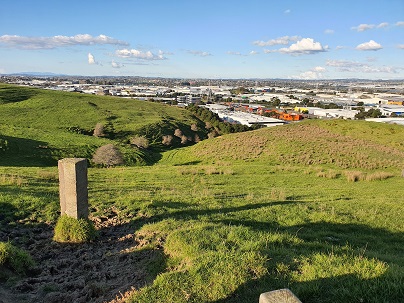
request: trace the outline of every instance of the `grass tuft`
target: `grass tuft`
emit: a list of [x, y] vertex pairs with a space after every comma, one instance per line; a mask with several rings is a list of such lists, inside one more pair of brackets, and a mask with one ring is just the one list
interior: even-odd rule
[[[9, 242], [0, 242], [0, 266], [4, 266], [10, 269], [19, 274], [23, 274], [35, 265], [35, 263], [29, 254], [23, 250], [13, 245]], [[2, 274], [0, 274], [0, 278], [2, 278]]]
[[64, 215], [60, 216], [55, 227], [53, 240], [57, 242], [66, 243], [81, 243], [88, 242], [94, 240], [97, 236], [97, 232], [93, 224], [90, 220], [81, 218], [82, 219], [77, 219]]

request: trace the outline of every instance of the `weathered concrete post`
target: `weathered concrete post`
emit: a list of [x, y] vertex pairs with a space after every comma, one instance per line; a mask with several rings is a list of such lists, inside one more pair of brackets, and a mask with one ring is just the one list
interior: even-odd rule
[[88, 192], [87, 185], [88, 187], [87, 172], [87, 159], [83, 158], [66, 158], [58, 161], [59, 179], [59, 187], [60, 199], [61, 215], [66, 215], [78, 219], [88, 217]]
[[262, 293], [259, 298], [259, 303], [303, 303], [288, 289], [278, 289], [280, 290], [269, 291], [271, 292]]

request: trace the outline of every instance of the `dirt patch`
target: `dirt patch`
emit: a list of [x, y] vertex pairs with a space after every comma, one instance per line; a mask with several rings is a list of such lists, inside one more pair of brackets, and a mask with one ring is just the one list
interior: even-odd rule
[[3, 228], [0, 232], [0, 241], [12, 240], [12, 243], [29, 252], [37, 264], [37, 268], [30, 272], [26, 278], [15, 277], [6, 281], [0, 281], [0, 303], [31, 302], [61, 303], [66, 302], [120, 302], [122, 297], [127, 297], [130, 292], [144, 286], [152, 281], [157, 273], [151, 274], [150, 266], [155, 266], [156, 261], [164, 263], [163, 249], [140, 249], [145, 245], [135, 237], [133, 227], [127, 222], [120, 221], [117, 215], [113, 213], [107, 216], [91, 218], [99, 232], [100, 236], [94, 243], [76, 244], [62, 244], [52, 241], [53, 233], [53, 226], [44, 225], [33, 227], [28, 224], [20, 224], [16, 226]]

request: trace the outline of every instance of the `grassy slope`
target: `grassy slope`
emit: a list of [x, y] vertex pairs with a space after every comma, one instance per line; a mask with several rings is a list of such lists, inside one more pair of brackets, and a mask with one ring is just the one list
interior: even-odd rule
[[[146, 167], [125, 167], [110, 169], [90, 168], [89, 173], [89, 198], [93, 216], [107, 215], [112, 209], [132, 223], [137, 239], [152, 249], [164, 249], [165, 255], [164, 265], [159, 261], [150, 271], [160, 273], [153, 283], [132, 294], [131, 302], [257, 302], [260, 293], [288, 286], [304, 302], [401, 302], [404, 297], [404, 223], [402, 200], [404, 193], [404, 178], [399, 176], [404, 166], [403, 127], [354, 121], [339, 121], [314, 121], [210, 139], [188, 148], [166, 152], [158, 164]], [[0, 223], [21, 224], [47, 221], [54, 223], [58, 215], [57, 168], [0, 167], [0, 205], [2, 212]], [[368, 174], [385, 171], [394, 176], [384, 180], [349, 182], [344, 173], [355, 169]], [[334, 172], [330, 178], [319, 177], [330, 171]]]
[[[0, 132], [10, 143], [9, 150], [4, 156], [0, 164], [27, 165], [47, 165], [55, 163], [55, 159], [74, 156], [90, 158], [96, 148], [111, 141], [104, 138], [95, 138], [91, 136], [92, 131], [97, 123], [101, 123], [113, 131], [116, 143], [126, 143], [130, 136], [139, 135], [149, 136], [151, 143], [157, 144], [161, 143], [161, 135], [166, 133], [173, 133], [176, 127], [189, 128], [192, 123], [200, 123], [186, 111], [173, 107], [160, 104], [120, 98], [83, 95], [72, 93], [50, 91], [0, 84]], [[142, 152], [125, 148], [124, 152], [128, 154], [133, 153], [136, 160], [142, 162], [145, 156]], [[67, 130], [73, 127], [86, 132], [91, 135], [78, 134]], [[19, 158], [26, 158], [21, 162]]]
[[[218, 161], [265, 161], [269, 164], [288, 165], [324, 165], [331, 168], [344, 169], [344, 168], [369, 170], [378, 169], [400, 169], [404, 167], [404, 130], [402, 126], [380, 124], [362, 121], [331, 120], [327, 121], [313, 120], [302, 123], [267, 129], [261, 129], [252, 133], [238, 134], [216, 138], [212, 141], [205, 141], [188, 149], [170, 152], [165, 155], [164, 162], [176, 164], [176, 160], [180, 163], [203, 160], [207, 162]], [[174, 158], [173, 162], [170, 158]]]

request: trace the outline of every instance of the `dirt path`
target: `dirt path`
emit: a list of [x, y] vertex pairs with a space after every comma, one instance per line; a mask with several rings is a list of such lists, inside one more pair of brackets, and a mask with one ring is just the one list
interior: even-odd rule
[[6, 241], [12, 239], [12, 243], [28, 251], [37, 263], [38, 268], [26, 277], [10, 283], [0, 283], [0, 303], [35, 302], [57, 303], [70, 302], [108, 302], [115, 299], [117, 303], [124, 293], [143, 286], [154, 279], [148, 271], [148, 265], [162, 256], [161, 250], [142, 249], [137, 251], [143, 245], [134, 237], [134, 229], [127, 222], [119, 222], [117, 215], [103, 218], [93, 218], [94, 223], [99, 230], [100, 236], [96, 242], [83, 244], [62, 244], [52, 241], [53, 233], [53, 228], [45, 225], [38, 227], [26, 227], [20, 224], [16, 227], [3, 229], [0, 233], [0, 241]]

